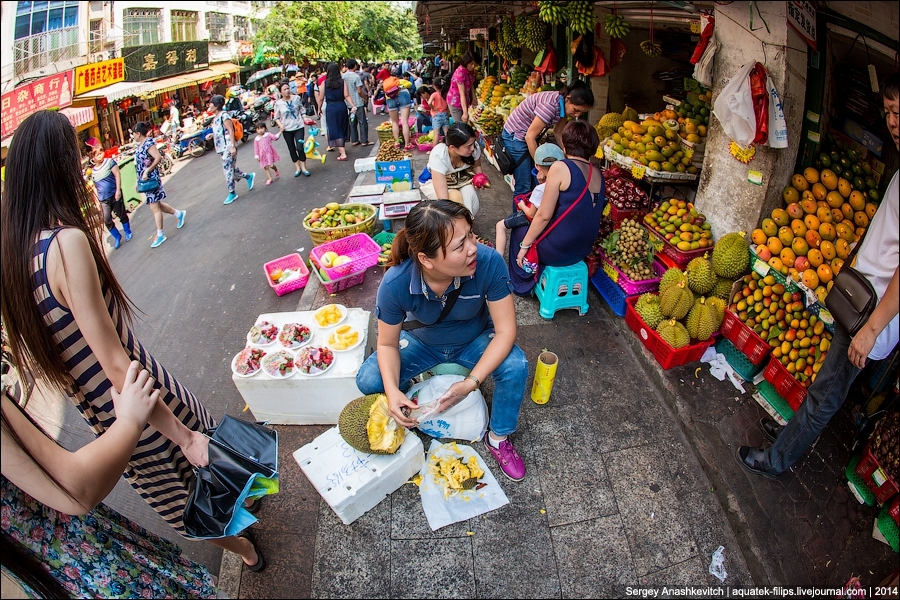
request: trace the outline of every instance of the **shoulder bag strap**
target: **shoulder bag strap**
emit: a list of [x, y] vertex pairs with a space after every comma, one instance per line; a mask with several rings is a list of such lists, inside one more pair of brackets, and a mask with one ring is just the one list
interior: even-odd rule
[[562, 221], [569, 212], [578, 204], [588, 191], [594, 168], [592, 164], [589, 163], [589, 173], [584, 190], [582, 192], [578, 198], [567, 208], [561, 216], [548, 227], [542, 233], [532, 244], [533, 245], [537, 244], [548, 235], [557, 224]]
[[418, 320], [404, 321], [402, 324], [402, 330], [409, 331], [428, 326], [435, 326], [447, 317], [455, 304], [461, 292], [462, 286], [462, 282], [459, 288], [454, 289], [449, 295], [442, 311], [438, 318], [434, 323], [427, 325]]
[[848, 256], [845, 260], [843, 264], [847, 265], [848, 267], [852, 265], [853, 260], [861, 247], [866, 235], [871, 227], [867, 227], [857, 243], [852, 250]]

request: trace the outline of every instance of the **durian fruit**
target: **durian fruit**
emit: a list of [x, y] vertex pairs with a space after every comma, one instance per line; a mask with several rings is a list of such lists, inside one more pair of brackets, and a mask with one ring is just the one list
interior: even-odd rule
[[673, 348], [678, 349], [687, 346], [690, 342], [690, 337], [685, 327], [680, 323], [674, 319], [667, 320], [669, 321], [664, 321], [658, 326], [657, 331], [662, 339]]
[[686, 329], [690, 337], [697, 340], [702, 341], [708, 340], [718, 328], [718, 315], [715, 308], [706, 302], [706, 298], [701, 296], [695, 303], [688, 314], [685, 324]]
[[669, 268], [663, 275], [660, 281], [659, 288], [660, 295], [671, 286], [687, 280], [684, 272], [677, 268]]
[[710, 306], [715, 310], [717, 318], [716, 323], [716, 331], [720, 328], [724, 318], [724, 314], [727, 308], [727, 304], [725, 300], [718, 297], [712, 296], [706, 298], [706, 304]]
[[639, 122], [640, 120], [638, 112], [634, 109], [626, 105], [626, 106], [622, 113], [623, 119], [626, 121], [632, 121]]
[[685, 317], [693, 305], [694, 299], [692, 292], [688, 288], [685, 281], [683, 281], [670, 287], [660, 295], [660, 309], [663, 315], [668, 318], [681, 319]]
[[730, 296], [733, 285], [733, 281], [727, 278], [719, 277], [717, 279], [716, 285], [713, 291], [713, 296], [724, 300], [728, 303], [731, 299]]
[[389, 413], [387, 399], [384, 394], [372, 394], [352, 400], [342, 411], [338, 420], [339, 434], [352, 447], [360, 452], [382, 454], [394, 454], [402, 443], [405, 437], [406, 429], [398, 425]]
[[604, 114], [597, 124], [596, 129], [601, 140], [602, 140], [611, 136], [622, 126], [625, 120], [621, 114], [613, 112]]
[[474, 489], [479, 479], [484, 476], [484, 472], [480, 469], [476, 457], [470, 457], [467, 463], [463, 463], [459, 457], [440, 457], [432, 455], [429, 461], [428, 470], [434, 482], [442, 487], [445, 499], [462, 491]]
[[706, 254], [702, 257], [696, 257], [690, 261], [685, 272], [687, 277], [689, 287], [694, 293], [702, 295], [707, 295], [714, 289], [718, 279]]
[[641, 295], [635, 305], [635, 310], [645, 323], [650, 327], [655, 329], [663, 319], [659, 304], [659, 298], [656, 294], [648, 293]]
[[714, 245], [712, 257], [712, 266], [717, 275], [733, 280], [743, 275], [749, 266], [749, 245], [745, 238], [745, 232], [732, 232], [723, 237]]

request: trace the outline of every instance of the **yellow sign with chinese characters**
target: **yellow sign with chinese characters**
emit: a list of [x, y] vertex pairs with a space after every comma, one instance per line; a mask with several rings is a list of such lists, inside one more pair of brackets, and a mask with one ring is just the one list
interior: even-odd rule
[[125, 73], [124, 58], [118, 58], [109, 60], [93, 63], [75, 68], [75, 95], [78, 96], [87, 92], [110, 85], [114, 83], [125, 81]]

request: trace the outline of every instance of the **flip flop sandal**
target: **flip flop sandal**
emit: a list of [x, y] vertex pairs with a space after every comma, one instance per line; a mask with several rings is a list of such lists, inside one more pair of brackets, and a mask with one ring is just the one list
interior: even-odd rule
[[253, 565], [248, 565], [242, 561], [244, 567], [250, 571], [256, 573], [263, 571], [266, 566], [265, 560], [258, 547], [255, 540], [255, 536], [249, 528], [239, 534], [238, 537], [242, 537], [248, 540], [253, 545], [258, 557], [257, 562]]

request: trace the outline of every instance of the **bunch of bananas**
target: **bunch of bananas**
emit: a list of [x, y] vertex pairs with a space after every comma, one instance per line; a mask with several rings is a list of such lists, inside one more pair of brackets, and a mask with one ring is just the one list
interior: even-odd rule
[[662, 48], [660, 44], [649, 40], [646, 40], [640, 43], [640, 47], [644, 53], [651, 57], [656, 57], [662, 55]]
[[606, 33], [612, 38], [624, 38], [630, 31], [630, 24], [621, 15], [615, 14], [609, 14], [604, 17]]
[[536, 17], [520, 15], [515, 21], [517, 37], [522, 46], [536, 53], [545, 47], [546, 31], [544, 23]]
[[595, 17], [593, 11], [593, 2], [585, 0], [574, 0], [568, 4], [568, 15], [569, 26], [572, 31], [578, 34], [583, 34], [593, 32], [595, 25]]
[[468, 51], [467, 43], [463, 41], [456, 42], [455, 50], [455, 54], [461, 57]]
[[488, 108], [483, 111], [479, 116], [476, 121], [477, 126], [485, 136], [494, 136], [500, 133], [503, 127], [504, 123], [503, 117]]
[[491, 40], [489, 43], [489, 48], [492, 54], [497, 54], [498, 52], [498, 42], [495, 40]]
[[501, 24], [498, 35], [497, 53], [503, 58], [511, 62], [517, 62], [520, 56], [520, 44], [516, 32], [515, 25], [511, 17], [504, 17]]
[[565, 10], [558, 2], [550, 0], [541, 0], [538, 2], [539, 8], [539, 17], [543, 22], [555, 25], [563, 22], [566, 18]]

